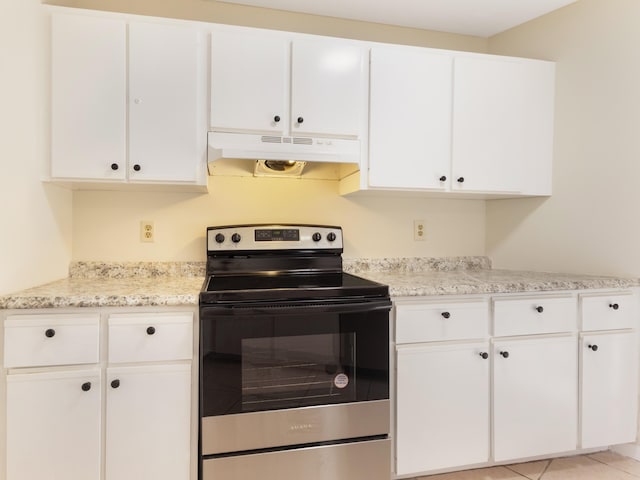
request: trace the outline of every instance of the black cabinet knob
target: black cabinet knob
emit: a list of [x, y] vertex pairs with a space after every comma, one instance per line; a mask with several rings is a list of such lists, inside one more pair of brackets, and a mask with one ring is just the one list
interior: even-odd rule
[[439, 179], [440, 182], [445, 182], [447, 179], [447, 177], [443, 175], [443, 177], [442, 175]]
[[231, 238], [232, 242], [235, 243], [239, 243], [241, 240], [241, 235], [237, 233], [234, 233]]
[[615, 303], [611, 304], [608, 304], [610, 305], [608, 306], [614, 310], [618, 310], [619, 308], [619, 304]]
[[598, 351], [598, 346], [596, 345], [588, 345], [588, 348], [595, 352]]
[[273, 119], [275, 123], [279, 123], [281, 119], [282, 118], [278, 115], [275, 115]]
[[111, 165], [111, 169], [115, 171], [119, 169], [119, 165], [116, 163], [112, 163]]
[[457, 180], [458, 183], [463, 183], [465, 181], [464, 177], [459, 177]]
[[538, 313], [542, 313], [544, 310], [545, 309], [541, 306], [537, 306], [535, 309]]
[[327, 234], [327, 240], [330, 242], [332, 242], [336, 240], [336, 234], [333, 232], [331, 232]]
[[56, 333], [54, 329], [47, 329], [45, 332], [45, 336], [48, 338], [50, 338], [54, 337]]
[[509, 352], [507, 351], [502, 351], [499, 353], [504, 359], [509, 358]]
[[449, 312], [446, 311], [441, 313], [442, 317], [446, 319], [450, 318], [451, 315], [450, 312]]
[[487, 352], [482, 352], [478, 354], [482, 357], [482, 358], [486, 360], [489, 356]]
[[218, 243], [223, 243], [225, 239], [225, 236], [223, 234], [219, 233], [215, 235], [215, 241]]
[[120, 380], [118, 379], [113, 379], [110, 384], [112, 388], [116, 389], [117, 388], [120, 386]]
[[136, 171], [136, 172], [141, 170], [141, 166], [138, 164], [136, 164], [133, 166], [133, 170]]
[[321, 240], [322, 238], [321, 234], [317, 232], [312, 234], [312, 240], [315, 242], [317, 242]]
[[90, 390], [91, 388], [91, 382], [86, 382], [81, 385], [81, 389], [86, 392]]
[[152, 335], [155, 334], [156, 330], [155, 327], [151, 326], [149, 326], [146, 330], [146, 331], [148, 335]]
[[304, 118], [302, 117], [298, 117], [297, 119], [297, 123], [300, 124], [302, 124], [304, 122]]

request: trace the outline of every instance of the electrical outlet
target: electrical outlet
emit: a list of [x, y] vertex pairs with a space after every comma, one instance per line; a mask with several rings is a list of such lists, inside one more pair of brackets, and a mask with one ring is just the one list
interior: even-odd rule
[[414, 240], [417, 241], [424, 241], [426, 238], [425, 220], [414, 220]]
[[154, 225], [153, 221], [146, 221], [144, 220], [140, 222], [140, 242], [154, 242], [155, 237], [154, 233]]

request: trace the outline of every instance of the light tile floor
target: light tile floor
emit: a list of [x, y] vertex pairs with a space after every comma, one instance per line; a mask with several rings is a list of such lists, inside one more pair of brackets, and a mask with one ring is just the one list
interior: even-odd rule
[[567, 457], [517, 464], [420, 477], [413, 480], [562, 480], [632, 480], [640, 478], [640, 462], [611, 452], [607, 451], [586, 455]]

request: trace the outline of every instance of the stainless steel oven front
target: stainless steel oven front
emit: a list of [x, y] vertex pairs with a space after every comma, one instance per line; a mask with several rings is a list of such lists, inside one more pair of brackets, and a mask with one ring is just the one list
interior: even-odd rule
[[365, 299], [357, 298], [328, 301], [252, 302], [201, 306], [201, 382], [200, 386], [201, 432], [201, 479], [206, 480], [263, 480], [297, 478], [320, 480], [388, 480], [390, 475], [389, 430], [389, 348], [388, 319], [390, 304], [388, 299]]

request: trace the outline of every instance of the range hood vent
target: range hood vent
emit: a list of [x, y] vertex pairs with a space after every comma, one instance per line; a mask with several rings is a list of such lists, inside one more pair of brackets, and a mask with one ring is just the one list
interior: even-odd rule
[[[348, 139], [337, 139], [262, 135], [220, 132], [208, 132], [208, 153], [209, 173], [212, 174], [213, 164], [217, 161], [223, 159], [247, 159], [259, 161], [256, 166], [255, 175], [301, 176], [305, 164], [321, 163], [342, 164], [351, 164], [356, 170], [360, 160], [360, 140]], [[294, 163], [296, 168], [285, 168]], [[264, 161], [274, 161], [269, 163]]]

